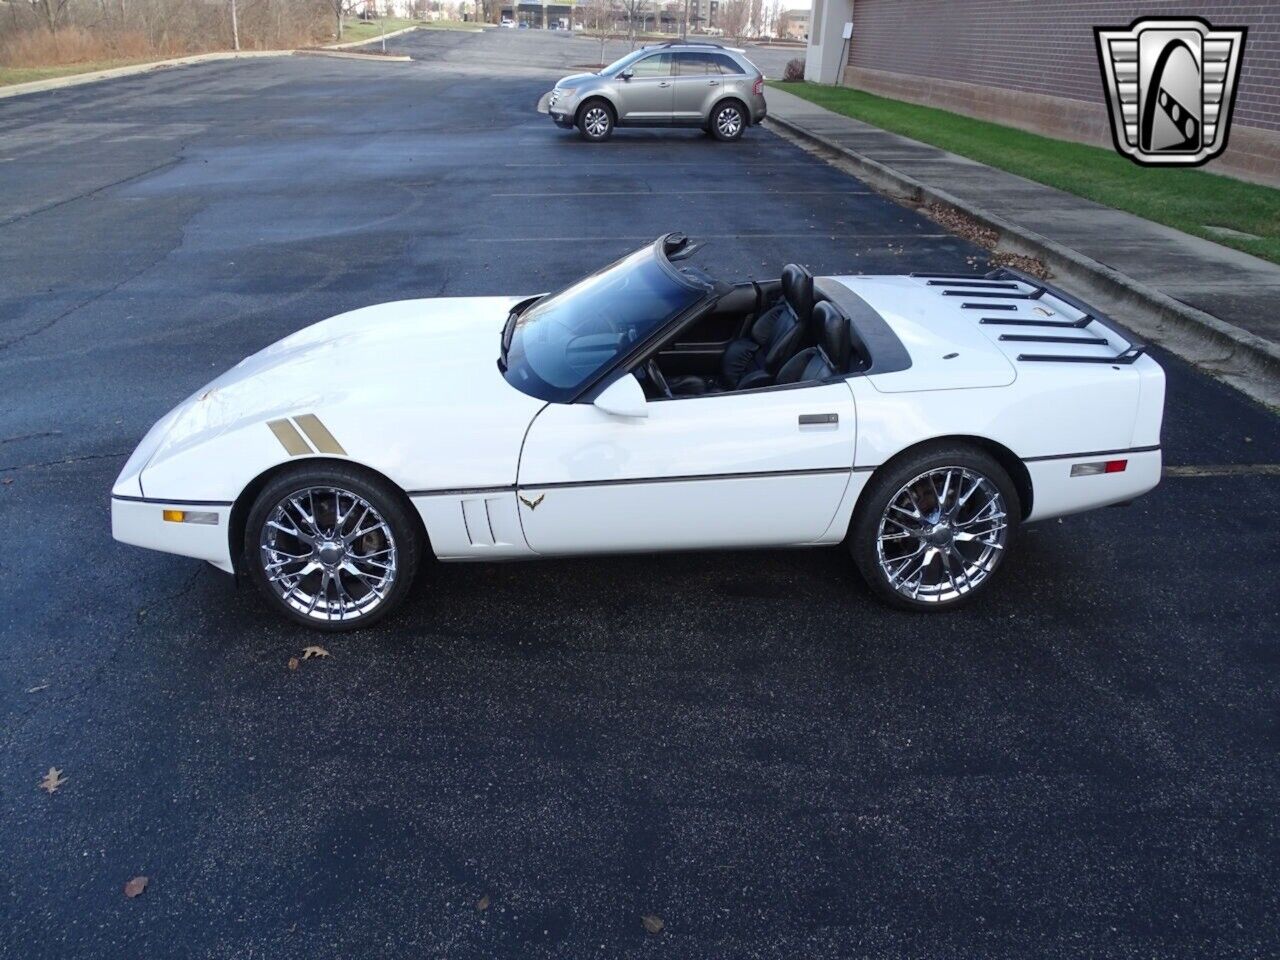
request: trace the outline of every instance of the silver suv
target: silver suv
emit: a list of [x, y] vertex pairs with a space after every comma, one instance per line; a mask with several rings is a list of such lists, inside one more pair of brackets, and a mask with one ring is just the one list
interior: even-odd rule
[[583, 138], [593, 142], [607, 140], [616, 126], [699, 126], [724, 142], [738, 139], [747, 126], [761, 122], [767, 114], [763, 73], [738, 49], [707, 43], [675, 41], [636, 50], [596, 73], [578, 74], [562, 78], [538, 106], [561, 127], [577, 127]]

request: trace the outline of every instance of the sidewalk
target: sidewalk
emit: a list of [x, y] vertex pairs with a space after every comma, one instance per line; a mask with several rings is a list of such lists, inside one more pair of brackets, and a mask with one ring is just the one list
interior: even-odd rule
[[[1161, 324], [1198, 328], [1208, 340], [1231, 353], [1248, 352], [1253, 373], [1274, 377], [1280, 369], [1280, 266], [1121, 211], [1086, 200], [835, 113], [772, 86], [767, 91], [770, 118], [794, 134], [844, 154], [874, 186], [901, 195], [953, 206], [998, 230], [1002, 247], [1036, 255], [1056, 274], [1087, 275], [1133, 308], [1159, 314]], [[1162, 343], [1162, 337], [1136, 322], [1135, 329]], [[1211, 357], [1191, 357], [1212, 367]]]

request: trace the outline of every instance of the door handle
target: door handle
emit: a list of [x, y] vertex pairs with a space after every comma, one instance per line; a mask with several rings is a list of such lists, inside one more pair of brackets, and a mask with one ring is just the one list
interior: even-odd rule
[[826, 425], [838, 423], [838, 413], [822, 413], [820, 414], [803, 414], [799, 415], [799, 426], [812, 425]]
[[719, 81], [713, 79], [713, 80], [708, 81], [710, 86], [714, 86], [719, 85]]
[[658, 86], [663, 88], [671, 86], [670, 85], [670, 83], [666, 81], [663, 81], [658, 84]]

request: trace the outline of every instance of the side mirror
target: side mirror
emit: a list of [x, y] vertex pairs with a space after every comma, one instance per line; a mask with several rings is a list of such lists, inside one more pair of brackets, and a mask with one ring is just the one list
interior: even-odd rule
[[643, 389], [633, 374], [627, 374], [610, 385], [592, 402], [597, 409], [613, 416], [633, 418], [647, 418], [649, 414]]
[[631, 79], [633, 75], [633, 71], [627, 69], [618, 75], [622, 80], [627, 81]]

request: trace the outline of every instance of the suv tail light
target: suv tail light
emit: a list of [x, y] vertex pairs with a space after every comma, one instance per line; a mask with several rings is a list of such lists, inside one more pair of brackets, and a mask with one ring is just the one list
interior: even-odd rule
[[764, 81], [763, 75], [759, 75], [754, 82], [752, 90], [754, 95], [760, 95], [763, 93]]

